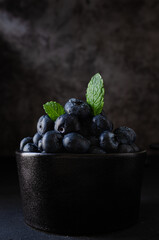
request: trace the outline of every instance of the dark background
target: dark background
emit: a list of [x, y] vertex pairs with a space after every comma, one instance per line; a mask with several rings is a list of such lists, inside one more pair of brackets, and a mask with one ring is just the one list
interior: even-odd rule
[[[150, 151], [148, 144], [159, 141], [159, 16], [159, 0], [42, 0], [0, 0], [0, 125], [0, 155], [1, 159], [0, 174], [0, 240], [66, 239], [79, 240], [129, 239], [134, 240], [159, 240], [159, 179], [158, 175], [159, 165], [159, 151]], [[42, 106], [45, 102], [53, 100], [63, 104], [71, 97], [85, 99], [85, 92], [90, 78], [99, 71], [104, 80], [106, 93], [104, 109], [107, 115], [113, 122], [115, 127], [126, 125], [134, 129], [138, 135], [137, 144], [148, 150], [148, 158], [145, 163], [142, 189], [141, 194], [141, 204], [139, 222], [130, 228], [117, 232], [99, 236], [70, 237], [46, 234], [33, 229], [24, 224], [15, 157], [15, 151], [19, 146], [20, 140], [27, 136], [33, 136], [36, 131], [36, 124], [38, 119], [44, 112]]]
[[137, 132], [139, 145], [146, 147], [153, 142], [159, 141], [159, 115], [158, 111], [159, 105], [159, 0], [84, 0], [80, 1], [74, 0], [62, 0], [56, 1], [40, 0], [0, 0], [0, 47], [1, 51], [0, 62], [0, 97], [1, 113], [0, 117], [1, 135], [0, 139], [1, 155], [6, 156], [13, 156], [16, 148], [18, 148], [20, 139], [26, 136], [32, 136], [36, 131], [36, 122], [44, 112], [41, 104], [51, 100], [59, 101], [62, 105], [71, 97], [85, 99], [85, 91], [91, 76], [98, 72], [103, 76], [106, 92], [104, 109], [116, 127], [126, 125], [133, 128]]

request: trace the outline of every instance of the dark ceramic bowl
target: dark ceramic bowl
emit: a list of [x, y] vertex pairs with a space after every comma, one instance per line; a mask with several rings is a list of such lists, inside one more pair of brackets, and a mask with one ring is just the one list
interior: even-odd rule
[[54, 154], [32, 153], [24, 153], [16, 152], [20, 186], [25, 222], [31, 226], [44, 231], [67, 234], [80, 234], [106, 232], [115, 230], [127, 227], [137, 222], [139, 214], [140, 196], [142, 175], [146, 151], [134, 153], [108, 154]]

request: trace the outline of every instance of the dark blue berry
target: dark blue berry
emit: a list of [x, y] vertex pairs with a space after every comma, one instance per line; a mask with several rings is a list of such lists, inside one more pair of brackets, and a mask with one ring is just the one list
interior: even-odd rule
[[95, 136], [90, 136], [88, 139], [90, 140], [91, 146], [99, 146], [99, 138]]
[[85, 119], [90, 117], [91, 115], [91, 109], [89, 105], [85, 102], [81, 100], [73, 98], [72, 98], [65, 104], [64, 108], [66, 113], [70, 114], [74, 114], [80, 118], [81, 119]]
[[62, 135], [59, 133], [53, 130], [51, 131], [49, 131], [45, 133], [42, 139], [42, 148], [44, 152], [49, 153], [55, 153], [60, 151], [62, 147]]
[[24, 144], [25, 145], [28, 143], [32, 143], [33, 142], [33, 138], [31, 137], [26, 137], [22, 139], [20, 143], [20, 151], [23, 151]]
[[38, 141], [43, 137], [38, 133], [36, 133], [33, 138], [33, 142], [37, 147], [38, 145]]
[[25, 152], [38, 152], [38, 150], [37, 146], [33, 143], [26, 143], [28, 144], [24, 145], [23, 150]]
[[136, 135], [136, 134], [134, 130], [130, 128], [125, 126], [122, 126], [120, 127], [116, 129], [115, 129], [114, 133], [116, 136], [119, 142], [119, 143], [123, 144], [127, 144], [129, 145], [133, 143], [134, 141], [135, 143]]
[[80, 124], [78, 118], [73, 114], [66, 114], [68, 113], [64, 114], [58, 117], [55, 122], [54, 130], [59, 132], [63, 134], [66, 134], [70, 132], [75, 132], [80, 130]]
[[100, 136], [100, 147], [104, 149], [105, 151], [109, 153], [114, 152], [116, 152], [118, 148], [119, 143], [116, 138], [114, 133], [108, 131], [104, 131]]
[[118, 148], [118, 152], [121, 153], [131, 153], [135, 152], [135, 151], [131, 145], [125, 144], [120, 144]]
[[104, 154], [107, 152], [105, 151], [101, 148], [99, 147], [93, 146], [89, 149], [89, 153], [94, 154]]
[[38, 142], [38, 149], [41, 153], [43, 151], [42, 144], [42, 140], [41, 138]]
[[106, 114], [104, 110], [103, 109], [101, 113], [100, 113], [102, 116], [106, 117]]
[[80, 129], [79, 134], [80, 134], [85, 137], [87, 138], [91, 135], [90, 122], [91, 122], [90, 119], [85, 119], [84, 121], [80, 121]]
[[134, 150], [136, 152], [140, 151], [139, 147], [134, 143], [132, 144], [131, 145], [131, 146]]
[[44, 115], [40, 117], [37, 124], [37, 133], [38, 131], [39, 135], [42, 135], [46, 133], [46, 132], [54, 129], [54, 122], [50, 119], [48, 115]]
[[75, 153], [83, 153], [87, 152], [90, 146], [90, 141], [78, 133], [69, 133], [65, 135], [63, 139], [63, 145], [68, 152]]
[[112, 131], [113, 127], [113, 126], [112, 122], [102, 115], [101, 114], [94, 116], [92, 119], [91, 127], [91, 131], [92, 135], [98, 136], [104, 131]]

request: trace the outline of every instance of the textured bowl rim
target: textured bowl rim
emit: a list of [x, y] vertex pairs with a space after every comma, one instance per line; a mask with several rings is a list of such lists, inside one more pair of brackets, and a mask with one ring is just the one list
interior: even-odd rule
[[122, 157], [130, 156], [134, 157], [136, 156], [145, 154], [146, 156], [147, 150], [143, 150], [141, 151], [130, 153], [109, 153], [99, 154], [95, 154], [87, 153], [83, 154], [67, 153], [44, 153], [32, 152], [28, 152], [16, 151], [16, 155], [19, 155], [25, 157], [39, 157], [37, 156], [43, 157], [47, 157], [52, 156], [60, 158], [66, 157], [65, 158], [79, 158], [89, 157], [93, 158], [100, 157], [105, 157], [109, 156], [118, 157], [124, 156]]

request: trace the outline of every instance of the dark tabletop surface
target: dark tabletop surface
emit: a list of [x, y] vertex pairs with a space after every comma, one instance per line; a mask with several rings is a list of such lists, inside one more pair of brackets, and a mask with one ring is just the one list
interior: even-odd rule
[[148, 152], [148, 159], [145, 164], [141, 198], [141, 205], [139, 222], [135, 225], [124, 230], [122, 230], [105, 234], [93, 236], [67, 236], [44, 233], [34, 229], [28, 226], [24, 223], [21, 206], [21, 202], [19, 190], [15, 159], [2, 158], [2, 162], [0, 170], [0, 240], [51, 240], [49, 239], [55, 240], [68, 239], [73, 240], [77, 239], [104, 240], [102, 239], [114, 240], [118, 239], [123, 240], [159, 240], [159, 152], [154, 150], [155, 151]]

